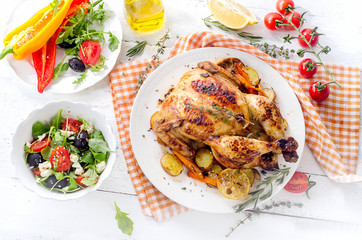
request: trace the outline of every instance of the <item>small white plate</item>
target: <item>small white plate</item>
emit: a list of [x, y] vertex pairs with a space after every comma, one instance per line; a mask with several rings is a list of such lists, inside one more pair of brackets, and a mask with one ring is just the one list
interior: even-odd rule
[[66, 200], [79, 198], [90, 192], [95, 191], [110, 174], [113, 166], [116, 160], [115, 152], [111, 152], [105, 169], [102, 173], [96, 185], [71, 193], [64, 194], [57, 192], [53, 192], [36, 183], [34, 175], [25, 161], [26, 155], [24, 148], [24, 143], [32, 141], [32, 125], [39, 121], [43, 122], [48, 122], [57, 115], [61, 108], [63, 117], [82, 118], [92, 123], [93, 123], [95, 129], [101, 130], [109, 148], [115, 151], [116, 145], [115, 135], [110, 127], [106, 122], [102, 114], [92, 109], [87, 105], [83, 103], [75, 103], [67, 101], [50, 102], [42, 107], [31, 112], [25, 120], [19, 124], [12, 139], [11, 160], [15, 167], [17, 177], [20, 179], [24, 186], [33, 191], [42, 197], [60, 200]]
[[[72, 84], [79, 77], [80, 73], [73, 72], [70, 68], [67, 72], [62, 72], [59, 78], [51, 81], [44, 91], [47, 92], [67, 94], [78, 92], [92, 86], [106, 77], [116, 63], [121, 49], [122, 37], [122, 28], [119, 20], [114, 11], [109, 18], [104, 23], [104, 31], [106, 32], [111, 31], [118, 39], [120, 43], [118, 49], [112, 52], [108, 47], [108, 34], [105, 34], [105, 43], [103, 44], [101, 53], [106, 59], [104, 68], [98, 72], [93, 72], [89, 70], [84, 81], [80, 84]], [[46, 6], [51, 1], [29, 0], [23, 0], [13, 11], [10, 18], [6, 24], [6, 33], [4, 37], [12, 30], [27, 21], [33, 15], [42, 8]], [[31, 56], [29, 56], [23, 60], [16, 60], [11, 53], [6, 58], [10, 66], [20, 80], [22, 82], [30, 86], [36, 90], [37, 88], [37, 76], [33, 64]], [[55, 67], [62, 60], [65, 54], [64, 49], [57, 47], [57, 54]], [[105, 0], [104, 3], [104, 9], [112, 10], [111, 9]]]
[[[174, 177], [169, 176], [162, 168], [160, 164], [160, 159], [163, 153], [159, 144], [157, 143], [155, 134], [151, 131], [149, 121], [152, 114], [158, 110], [158, 99], [162, 99], [172, 85], [176, 85], [184, 73], [194, 67], [201, 61], [215, 61], [231, 57], [235, 57], [241, 59], [243, 63], [255, 69], [262, 80], [262, 88], [271, 87], [275, 90], [277, 97], [276, 101], [281, 111], [282, 115], [287, 121], [289, 125], [286, 135], [294, 137], [299, 142], [299, 147], [297, 151], [299, 158], [298, 163], [287, 163], [280, 155], [278, 160], [280, 168], [285, 168], [290, 167], [290, 171], [282, 184], [278, 185], [274, 184], [272, 197], [280, 191], [289, 180], [296, 170], [302, 156], [305, 138], [305, 128], [303, 114], [297, 98], [291, 88], [283, 77], [272, 67], [255, 56], [239, 51], [233, 49], [213, 47], [215, 48], [203, 48], [189, 51], [174, 57], [164, 63], [150, 75], [141, 88], [135, 100], [131, 115], [130, 133], [132, 146], [137, 160], [141, 168], [146, 176], [156, 188], [169, 198], [180, 204], [193, 209], [207, 212], [224, 213], [233, 212], [233, 206], [244, 202], [247, 199], [235, 200], [231, 200], [224, 197], [217, 189], [207, 187], [206, 184], [199, 182], [188, 177], [185, 169], [181, 175]], [[263, 201], [259, 201], [258, 205], [269, 199], [270, 197]], [[272, 173], [268, 172], [263, 178], [268, 176]]]

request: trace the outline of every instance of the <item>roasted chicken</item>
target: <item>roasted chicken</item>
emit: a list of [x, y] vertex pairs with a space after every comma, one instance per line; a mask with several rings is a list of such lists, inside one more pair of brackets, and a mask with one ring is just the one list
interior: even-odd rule
[[286, 160], [292, 162], [298, 159], [296, 152], [298, 144], [292, 137], [285, 137], [285, 132], [287, 125], [274, 101], [263, 95], [259, 88], [252, 89], [242, 82], [242, 77], [235, 69], [234, 64], [242, 64], [240, 60], [234, 58], [225, 60], [218, 64], [206, 61], [198, 63], [198, 67], [185, 73], [178, 84], [167, 94], [161, 104], [157, 119], [150, 125], [158, 138], [159, 142], [168, 146], [172, 149], [191, 159], [195, 158], [195, 151], [201, 147], [210, 146], [216, 160], [225, 167], [232, 168], [247, 168], [259, 166], [269, 170], [278, 167], [277, 155], [282, 153]]

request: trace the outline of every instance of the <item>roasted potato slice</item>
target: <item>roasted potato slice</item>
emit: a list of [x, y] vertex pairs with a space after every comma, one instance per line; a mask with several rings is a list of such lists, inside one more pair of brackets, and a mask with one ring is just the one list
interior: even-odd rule
[[254, 179], [258, 181], [262, 180], [261, 179], [261, 176], [259, 172], [259, 171], [254, 168], [252, 169], [254, 173]]
[[258, 73], [253, 68], [249, 67], [243, 67], [243, 70], [248, 74], [250, 81], [254, 87], [259, 84], [259, 80], [260, 81]]
[[181, 161], [180, 161], [178, 157], [172, 154], [166, 154], [162, 156], [160, 162], [161, 160], [161, 165], [165, 172], [169, 174], [171, 176], [177, 176], [181, 174], [183, 170], [183, 165]]
[[213, 164], [214, 158], [212, 151], [206, 148], [202, 148], [197, 151], [195, 159], [196, 164], [201, 170], [206, 171], [210, 170]]
[[264, 92], [270, 100], [275, 101], [276, 97], [276, 93], [275, 92], [272, 88], [266, 88], [262, 90], [264, 91]]
[[158, 120], [162, 119], [162, 115], [161, 115], [160, 111], [155, 112], [151, 117], [150, 120], [150, 125], [153, 130], [154, 124], [157, 120]]
[[217, 164], [213, 164], [212, 168], [207, 172], [207, 173], [209, 177], [214, 179], [216, 180], [218, 176], [219, 173], [223, 170], [221, 166]]

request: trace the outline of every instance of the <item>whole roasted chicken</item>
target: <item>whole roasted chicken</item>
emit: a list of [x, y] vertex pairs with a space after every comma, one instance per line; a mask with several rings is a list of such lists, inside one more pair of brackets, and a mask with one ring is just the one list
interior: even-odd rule
[[260, 87], [260, 83], [253, 83], [247, 75], [245, 67], [239, 59], [233, 58], [227, 58], [217, 64], [207, 61], [198, 63], [198, 67], [185, 73], [178, 84], [167, 94], [161, 103], [157, 118], [151, 126], [161, 143], [180, 153], [190, 159], [194, 159], [196, 150], [206, 145], [210, 147], [215, 158], [222, 166], [229, 168], [248, 168], [260, 166], [268, 170], [278, 167], [277, 155], [282, 154], [287, 162], [295, 162], [298, 158], [296, 151], [298, 144], [294, 138], [284, 136], [287, 125], [274, 101], [274, 97], [269, 95]]

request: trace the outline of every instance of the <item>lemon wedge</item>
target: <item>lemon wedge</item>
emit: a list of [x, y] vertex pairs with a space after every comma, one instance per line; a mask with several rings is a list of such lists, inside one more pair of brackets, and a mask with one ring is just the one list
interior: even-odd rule
[[217, 20], [224, 25], [229, 28], [234, 29], [240, 29], [244, 27], [249, 24], [253, 24], [257, 23], [257, 19], [255, 15], [242, 5], [234, 0], [208, 0], [208, 6], [210, 11]]

